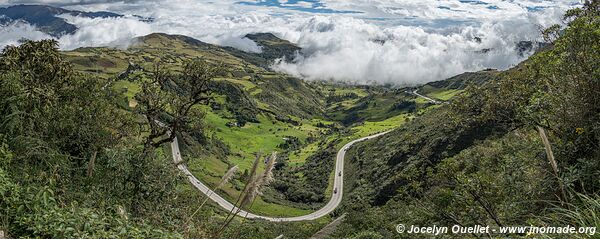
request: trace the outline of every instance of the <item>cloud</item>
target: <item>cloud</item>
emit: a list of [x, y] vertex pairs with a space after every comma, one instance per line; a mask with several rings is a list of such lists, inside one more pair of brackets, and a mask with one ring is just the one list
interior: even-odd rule
[[[533, 41], [539, 39], [539, 28], [557, 22], [564, 11], [578, 1], [560, 1], [516, 0], [512, 1], [490, 0], [478, 3], [457, 0], [437, 1], [405, 0], [369, 0], [277, 1], [278, 5], [301, 5], [305, 8], [309, 7], [307, 2], [313, 2], [312, 6], [344, 13], [322, 14], [289, 8], [236, 3], [232, 0], [212, 1], [175, 0], [131, 1], [79, 1], [58, 0], [45, 2], [66, 5], [71, 9], [90, 11], [111, 11], [129, 16], [138, 15], [155, 18], [153, 23], [142, 22], [132, 17], [99, 19], [91, 19], [69, 16], [64, 16], [69, 22], [81, 28], [76, 34], [59, 39], [62, 48], [67, 50], [83, 46], [101, 46], [126, 47], [131, 38], [157, 32], [186, 35], [209, 43], [235, 47], [248, 52], [261, 52], [260, 46], [243, 36], [249, 33], [270, 32], [303, 48], [303, 56], [299, 56], [291, 62], [282, 61], [272, 65], [274, 69], [310, 80], [330, 79], [340, 81], [364, 84], [391, 84], [400, 85], [415, 84], [442, 79], [467, 71], [474, 71], [486, 68], [507, 68], [523, 60], [515, 50], [515, 44], [520, 41]], [[5, 45], [21, 37], [38, 39], [46, 36], [29, 26], [21, 24], [17, 30], [14, 26], [0, 28], [4, 32], [13, 32], [0, 37], [0, 44]]]
[[77, 17], [69, 15], [60, 16], [65, 19], [70, 23], [78, 27], [78, 31], [71, 35], [65, 35], [58, 40], [62, 49], [69, 50], [85, 46], [104, 46], [120, 48], [127, 48], [132, 42], [133, 38], [140, 36], [147, 35], [153, 32], [152, 28], [149, 24], [140, 21], [136, 18], [93, 18]]
[[[59, 6], [82, 5], [91, 4], [112, 3], [116, 3], [120, 2], [127, 3], [137, 3], [142, 0], [0, 0], [0, 5], [5, 5], [28, 4], [37, 4], [50, 5]], [[145, 0], [148, 1], [153, 1], [151, 0]]]
[[[522, 60], [515, 50], [515, 43], [519, 40], [526, 40], [530, 29], [517, 29], [517, 23], [511, 24], [515, 31], [513, 36], [502, 36], [510, 23], [498, 24], [485, 24], [477, 28], [469, 27], [457, 33], [445, 34], [427, 32], [420, 28], [412, 26], [400, 26], [383, 29], [359, 20], [343, 18], [330, 18], [326, 19], [310, 19], [314, 26], [316, 21], [326, 21], [326, 25], [335, 25], [328, 31], [314, 31], [310, 28], [304, 29], [297, 43], [305, 49], [306, 57], [299, 56], [291, 63], [281, 61], [274, 65], [275, 69], [297, 76], [309, 79], [326, 79], [363, 84], [386, 84], [409, 85], [443, 79], [467, 71], [474, 71], [490, 67], [505, 68]], [[492, 49], [486, 54], [480, 52], [484, 49]], [[480, 37], [482, 42], [475, 41], [475, 37]]]
[[18, 41], [22, 39], [39, 40], [51, 38], [50, 36], [46, 34], [36, 30], [36, 28], [26, 23], [22, 22], [16, 22], [3, 26], [0, 25], [0, 49], [7, 45], [14, 45], [18, 44]]
[[[291, 32], [279, 33], [286, 38], [291, 39], [304, 49], [305, 56], [300, 56], [291, 62], [281, 61], [273, 66], [277, 70], [310, 80], [329, 79], [339, 81], [362, 84], [378, 84], [411, 85], [443, 79], [468, 71], [476, 71], [488, 68], [506, 69], [524, 60], [527, 55], [521, 56], [516, 49], [516, 44], [521, 41], [539, 41], [540, 26], [547, 26], [557, 22], [563, 11], [556, 9], [550, 9], [542, 13], [529, 13], [499, 21], [483, 21], [475, 24], [442, 29], [410, 25], [380, 26], [368, 21], [349, 17], [312, 17], [303, 21]], [[300, 36], [295, 38], [290, 36]]]

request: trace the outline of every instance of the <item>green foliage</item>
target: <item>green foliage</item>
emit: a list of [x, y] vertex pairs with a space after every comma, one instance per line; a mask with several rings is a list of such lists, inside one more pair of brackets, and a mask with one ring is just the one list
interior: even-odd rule
[[[575, 203], [564, 207], [557, 205], [552, 209], [553, 212], [547, 217], [546, 222], [553, 223], [571, 225], [577, 227], [593, 227], [600, 228], [600, 197], [593, 195], [577, 194]], [[598, 237], [597, 231], [594, 238]]]
[[[338, 121], [347, 126], [365, 121], [383, 121], [403, 113], [411, 113], [415, 111], [417, 107], [415, 103], [409, 99], [412, 98], [401, 90], [391, 90], [374, 87], [370, 89], [366, 96], [352, 100], [348, 106], [348, 99], [339, 103], [331, 102], [329, 109], [326, 115], [332, 119]], [[348, 94], [354, 93], [353, 91]]]
[[181, 238], [176, 234], [169, 233], [148, 225], [137, 225], [128, 220], [126, 216], [118, 214], [116, 209], [103, 212], [99, 212], [95, 209], [76, 204], [64, 206], [56, 196], [54, 189], [48, 186], [20, 186], [12, 182], [9, 175], [4, 169], [9, 164], [13, 154], [8, 149], [4, 143], [0, 150], [0, 224], [7, 232], [9, 236], [26, 236], [46, 238], [121, 238], [125, 237], [132, 238]]
[[348, 92], [341, 94], [335, 94], [335, 92], [330, 92], [326, 99], [326, 103], [328, 104], [342, 102], [348, 100], [355, 99], [359, 98], [358, 94], [357, 94], [354, 92]]
[[225, 106], [234, 116], [239, 126], [244, 126], [248, 122], [258, 123], [258, 117], [257, 117], [260, 112], [257, 105], [253, 99], [237, 84], [232, 83], [225, 81], [215, 81], [211, 83], [211, 88], [215, 93], [226, 96]]
[[[106, 83], [97, 78], [75, 73], [56, 48], [56, 41], [25, 42], [20, 47], [7, 47], [0, 55], [0, 90], [2, 110], [0, 117], [0, 131], [2, 146], [0, 150], [0, 192], [3, 197], [0, 201], [1, 223], [11, 237], [68, 238], [118, 238], [126, 235], [136, 238], [147, 238], [179, 237], [149, 225], [141, 224], [115, 213], [115, 205], [127, 205], [131, 203], [158, 202], [165, 198], [170, 198], [175, 189], [172, 179], [178, 174], [155, 166], [166, 165], [163, 161], [138, 161], [142, 154], [135, 146], [135, 137], [127, 138], [134, 133], [129, 122], [134, 121], [132, 116], [115, 106], [111, 91], [105, 90]], [[145, 190], [139, 190], [147, 199], [129, 196], [131, 182], [147, 183]], [[140, 171], [126, 170], [128, 163], [147, 165], [138, 169], [146, 171], [144, 177], [132, 177]], [[111, 154], [113, 148], [123, 148], [118, 154]], [[153, 154], [145, 154], [150, 159], [159, 159]], [[101, 184], [108, 181], [114, 184]]]
[[363, 231], [361, 232], [360, 232], [351, 237], [351, 239], [383, 239], [384, 237], [378, 233], [377, 232], [367, 231]]
[[[20, 47], [7, 47], [0, 58], [0, 71], [2, 75], [2, 86], [1, 90], [4, 121], [2, 123], [2, 130], [12, 134], [6, 136], [23, 135], [34, 137], [50, 137], [54, 136], [53, 132], [61, 132], [75, 140], [82, 140], [89, 136], [93, 137], [95, 142], [110, 142], [111, 134], [104, 129], [101, 120], [112, 117], [113, 112], [108, 107], [107, 101], [103, 100], [108, 97], [105, 92], [99, 91], [100, 83], [97, 79], [87, 79], [83, 76], [74, 73], [68, 62], [64, 61], [56, 48], [55, 41], [42, 41], [40, 42], [26, 42]], [[57, 142], [63, 148], [79, 153], [85, 150], [83, 147], [73, 148], [62, 138], [54, 138]], [[76, 130], [63, 124], [56, 123], [68, 122], [69, 126], [77, 125]], [[89, 101], [87, 97], [97, 98], [97, 101]], [[38, 122], [45, 118], [46, 122]]]
[[13, 186], [10, 194], [7, 198], [3, 193], [2, 213], [9, 216], [10, 223], [8, 228], [9, 235], [18, 236], [23, 236], [28, 235], [33, 237], [48, 238], [121, 238], [125, 237], [132, 238], [181, 238], [176, 234], [171, 234], [147, 225], [135, 225], [125, 218], [114, 213], [104, 214], [100, 214], [93, 209], [83, 208], [77, 205], [63, 206], [59, 206], [58, 201], [55, 197], [53, 190], [48, 187], [35, 187], [19, 188]]
[[[334, 161], [337, 151], [335, 145], [338, 143], [334, 141], [322, 149], [307, 158], [305, 163], [302, 167], [296, 168], [279, 167], [275, 172], [275, 180], [271, 185], [277, 192], [282, 194], [285, 199], [292, 202], [310, 205], [315, 204], [319, 206], [326, 201], [325, 195], [331, 173], [334, 169]], [[302, 173], [302, 177], [298, 176]]]
[[490, 125], [478, 125], [464, 126], [460, 124], [454, 124], [449, 116], [450, 112], [447, 108], [440, 108], [405, 124], [400, 128], [391, 132], [384, 136], [358, 145], [349, 150], [349, 156], [347, 164], [354, 173], [347, 174], [348, 186], [351, 191], [357, 191], [354, 196], [351, 192], [347, 201], [355, 201], [349, 206], [353, 207], [364, 204], [382, 205], [400, 192], [416, 195], [421, 193], [426, 174], [428, 168], [438, 163], [445, 158], [454, 156], [470, 146], [478, 139], [482, 139], [503, 132], [503, 130]]
[[[355, 238], [389, 238], [399, 236], [394, 231], [395, 224], [494, 224], [501, 225], [538, 223], [556, 194], [556, 180], [562, 180], [573, 192], [568, 210], [549, 216], [556, 222], [562, 220], [583, 225], [597, 223], [597, 199], [583, 195], [580, 201], [574, 195], [600, 192], [599, 148], [600, 42], [598, 1], [587, 1], [582, 9], [568, 11], [566, 28], [552, 27], [545, 32], [547, 39], [555, 39], [551, 46], [507, 72], [487, 71], [467, 74], [421, 87], [422, 93], [445, 100], [452, 97], [451, 106], [428, 107], [403, 90], [333, 86], [307, 82], [266, 71], [258, 67], [279, 52], [290, 54], [292, 46], [265, 35], [255, 35], [269, 51], [262, 56], [217, 47], [184, 37], [155, 34], [141, 38], [141, 45], [125, 51], [91, 48], [65, 53], [83, 71], [101, 71], [103, 76], [119, 72], [128, 65], [123, 59], [135, 61], [140, 66], [123, 74], [130, 81], [114, 84], [98, 77], [76, 73], [57, 50], [54, 41], [24, 42], [20, 47], [8, 47], [0, 55], [0, 173], [0, 225], [13, 237], [61, 238], [66, 237], [111, 238], [181, 237], [168, 231], [184, 231], [188, 237], [206, 237], [223, 219], [212, 214], [212, 206], [191, 219], [186, 217], [194, 207], [197, 195], [171, 164], [168, 150], [161, 146], [178, 134], [186, 151], [198, 151], [199, 157], [209, 154], [202, 177], [210, 178], [234, 161], [247, 169], [246, 154], [279, 147], [291, 153], [307, 144], [313, 154], [291, 162], [283, 160], [276, 166], [276, 180], [262, 198], [257, 199], [256, 206], [280, 213], [290, 207], [264, 203], [268, 201], [293, 206], [323, 203], [337, 148], [343, 141], [336, 140], [347, 131], [360, 135], [402, 126], [383, 137], [359, 144], [348, 152], [344, 206], [340, 210], [349, 212], [347, 221], [340, 226], [334, 237]], [[263, 222], [244, 223], [234, 220], [232, 225], [242, 230], [227, 230], [224, 237], [254, 238], [279, 236], [306, 238], [323, 226], [318, 223], [274, 224]], [[559, 179], [550, 174], [543, 146], [532, 128], [538, 126], [547, 129], [560, 169]], [[232, 188], [222, 188], [230, 198], [240, 186], [239, 178]], [[149, 72], [157, 58], [170, 65]], [[213, 137], [205, 137], [205, 126], [214, 127]], [[221, 61], [232, 71], [227, 73], [214, 63]], [[225, 126], [233, 120], [242, 124], [229, 128]], [[353, 128], [340, 130], [337, 121]], [[405, 123], [416, 110], [420, 116]], [[191, 225], [178, 225], [183, 221], [192, 221]], [[124, 92], [130, 104], [123, 104]], [[292, 141], [283, 143], [289, 135]]]
[[537, 56], [533, 60], [532, 66], [533, 72], [531, 77], [539, 79], [541, 89], [531, 100], [531, 106], [526, 109], [525, 115], [533, 121], [547, 128], [562, 141], [557, 150], [560, 158], [564, 159], [561, 166], [569, 171], [564, 177], [570, 179], [567, 183], [580, 191], [599, 192], [598, 179], [599, 175], [597, 166], [591, 166], [590, 161], [599, 161], [600, 135], [600, 93], [600, 37], [600, 1], [587, 1], [582, 9], [567, 12], [566, 18], [573, 19], [564, 30], [561, 37], [553, 43], [552, 49]]
[[[82, 164], [81, 158], [88, 157], [97, 149], [113, 145], [120, 132], [119, 128], [122, 123], [117, 119], [121, 116], [111, 105], [109, 94], [100, 90], [103, 85], [96, 79], [89, 79], [84, 76], [74, 73], [69, 64], [63, 60], [56, 47], [56, 43], [52, 41], [31, 42], [27, 41], [19, 47], [7, 47], [0, 56], [0, 90], [2, 110], [2, 120], [0, 124], [0, 132], [5, 133], [9, 143], [20, 157], [24, 155], [38, 158], [42, 162], [48, 163], [43, 167], [49, 167], [54, 163], [69, 163]], [[55, 156], [50, 159], [40, 159], [41, 155], [51, 153]], [[63, 151], [66, 155], [60, 156]], [[63, 160], [58, 162], [52, 160]]]
[[495, 79], [500, 72], [493, 70], [486, 70], [478, 72], [467, 72], [444, 80], [433, 82], [428, 83], [423, 86], [419, 87], [419, 93], [429, 94], [436, 91], [443, 90], [463, 90], [470, 86], [477, 85], [483, 85]]
[[314, 88], [316, 86], [298, 79], [285, 76], [281, 76], [277, 77], [272, 77], [261, 79], [261, 81], [269, 83], [264, 84], [260, 84], [262, 91], [256, 95], [256, 99], [269, 105], [268, 111], [275, 113], [276, 117], [281, 119], [285, 119], [291, 116], [308, 119], [317, 116], [321, 116], [324, 110], [324, 106], [321, 100], [321, 92]]
[[[206, 82], [223, 73], [211, 63], [200, 61], [189, 61], [179, 67], [168, 67], [172, 71], [136, 72], [135, 82], [128, 82], [138, 87], [129, 95], [138, 94], [125, 108], [118, 88], [113, 92], [112, 82], [100, 78], [96, 75], [85, 75], [75, 72], [58, 51], [54, 42], [39, 42], [25, 42], [19, 47], [9, 48], [0, 57], [2, 71], [0, 75], [2, 112], [0, 120], [0, 133], [4, 142], [0, 152], [0, 192], [2, 196], [0, 203], [0, 226], [10, 237], [87, 238], [172, 238], [181, 236], [167, 231], [184, 231], [188, 237], [206, 237], [212, 225], [220, 221], [212, 206], [192, 218], [190, 226], [184, 223], [195, 208], [198, 195], [172, 165], [168, 151], [160, 146], [169, 140], [166, 129], [156, 124], [153, 130], [142, 114], [163, 121], [169, 130], [178, 132], [182, 140], [193, 140], [200, 144], [210, 142], [200, 150], [209, 149], [220, 142], [216, 137], [208, 138], [204, 136], [203, 107], [195, 107], [211, 98]], [[261, 121], [272, 121], [275, 130], [289, 132], [300, 141], [304, 141], [307, 133], [292, 129], [288, 124], [260, 115]], [[252, 224], [251, 230], [257, 230], [250, 238], [260, 237], [270, 225], [263, 223]], [[280, 208], [275, 208], [260, 199], [255, 204], [270, 210], [275, 214], [290, 213]], [[268, 144], [274, 148], [283, 141], [278, 133], [267, 130], [268, 139], [276, 139]], [[289, 84], [305, 84], [297, 79], [280, 81], [280, 87], [293, 91]], [[313, 130], [312, 126], [303, 126], [282, 112], [282, 120], [293, 122], [307, 132]], [[304, 229], [297, 237], [302, 238], [313, 233], [312, 228]], [[248, 102], [254, 101], [240, 88], [232, 83]], [[265, 110], [265, 105], [254, 105], [251, 110]], [[221, 145], [223, 153], [230, 153], [229, 145]], [[261, 124], [257, 123], [251, 132], [259, 132]], [[293, 208], [295, 214], [307, 212]], [[312, 95], [313, 89], [303, 88]], [[268, 116], [279, 113], [266, 111]], [[53, 69], [62, 65], [64, 69]], [[276, 93], [281, 97], [286, 93]], [[235, 107], [245, 107], [242, 103]]]
[[208, 104], [211, 98], [211, 93], [210, 84], [212, 80], [223, 73], [220, 66], [216, 66], [203, 60], [188, 60], [183, 67], [183, 71], [179, 74], [173, 74], [168, 70], [157, 64], [153, 73], [153, 78], [149, 80], [140, 79], [141, 91], [134, 96], [139, 105], [135, 109], [136, 112], [142, 115], [146, 118], [149, 131], [144, 144], [147, 151], [149, 147], [156, 148], [165, 143], [173, 141], [175, 134], [183, 131], [188, 124], [192, 123], [191, 116], [203, 116], [196, 106]]
[[[600, 76], [600, 31], [600, 13], [598, 9], [599, 1], [590, 1], [581, 9], [568, 11], [566, 18], [571, 19], [560, 38], [553, 42], [550, 48], [533, 56], [526, 62], [514, 69], [502, 74], [502, 79], [487, 85], [469, 90], [459, 98], [452, 107], [461, 115], [458, 120], [466, 119], [470, 122], [499, 124], [509, 128], [540, 126], [549, 130], [556, 145], [555, 151], [558, 155], [560, 167], [566, 171], [564, 177], [570, 179], [565, 183], [580, 190], [596, 192], [600, 190], [597, 186], [598, 170], [591, 162], [597, 161], [600, 138], [599, 128], [600, 116], [600, 94], [600, 84], [598, 80]], [[556, 31], [555, 27], [548, 30]]]
[[[386, 233], [393, 231], [393, 223], [419, 225], [474, 225], [534, 225], [543, 224], [544, 217], [550, 215], [554, 223], [566, 223], [587, 226], [597, 225], [596, 199], [587, 195], [596, 195], [599, 191], [600, 136], [598, 132], [600, 119], [599, 99], [600, 73], [600, 1], [586, 1], [583, 8], [569, 11], [565, 18], [568, 23], [565, 29], [551, 28], [546, 33], [558, 37], [550, 46], [513, 69], [494, 74], [494, 79], [483, 84], [469, 86], [453, 100], [450, 106], [433, 110], [379, 139], [361, 144], [350, 150], [351, 160], [347, 166], [350, 171], [348, 197], [345, 201], [345, 207], [349, 212], [348, 226], [338, 233], [339, 237], [349, 237], [359, 232], [387, 228]], [[558, 179], [553, 174], [544, 151], [544, 147], [534, 127], [542, 127], [547, 130], [560, 173]], [[573, 192], [566, 198], [560, 197], [557, 179]], [[545, 210], [557, 206], [567, 209], [558, 214]], [[572, 201], [572, 205], [555, 203], [556, 199]], [[376, 214], [381, 218], [370, 221]], [[582, 193], [585, 200], [578, 199]], [[373, 207], [364, 207], [365, 203]]]
[[[547, 165], [543, 157], [540, 157], [541, 150], [540, 143], [535, 132], [524, 132], [519, 131], [507, 135], [500, 139], [487, 140], [463, 151], [454, 157], [448, 158], [436, 166], [436, 168], [428, 173], [427, 191], [423, 196], [431, 201], [423, 204], [429, 212], [434, 212], [435, 217], [449, 225], [453, 224], [468, 225], [482, 224], [487, 225], [517, 225], [526, 221], [534, 214], [547, 206], [544, 201], [555, 200], [552, 196], [553, 191], [553, 178], [546, 173]], [[411, 203], [408, 197], [404, 202]]]

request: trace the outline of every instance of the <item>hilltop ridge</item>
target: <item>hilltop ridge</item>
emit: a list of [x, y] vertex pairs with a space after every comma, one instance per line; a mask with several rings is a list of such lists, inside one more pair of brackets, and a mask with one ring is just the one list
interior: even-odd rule
[[63, 14], [68, 14], [72, 16], [76, 16], [92, 18], [108, 18], [125, 17], [122, 15], [106, 11], [94, 12], [88, 12], [69, 10], [62, 8], [43, 5], [15, 5], [4, 8], [0, 8], [0, 16], [4, 16], [4, 18], [0, 18], [0, 24], [6, 24], [18, 21], [23, 21], [36, 27], [41, 31], [55, 37], [60, 37], [64, 35], [72, 34], [78, 30], [77, 26], [67, 22], [67, 21], [59, 16]]

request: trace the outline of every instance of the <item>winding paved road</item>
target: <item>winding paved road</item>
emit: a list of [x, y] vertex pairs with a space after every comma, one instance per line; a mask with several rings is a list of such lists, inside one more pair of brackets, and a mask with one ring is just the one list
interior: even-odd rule
[[418, 90], [415, 90], [411, 93], [418, 97], [422, 98], [434, 104], [442, 104], [442, 102], [431, 98], [420, 94], [419, 92], [418, 94]]
[[[355, 140], [344, 145], [337, 153], [335, 170], [334, 187], [334, 191], [328, 203], [322, 208], [310, 214], [301, 216], [281, 218], [256, 215], [240, 209], [238, 216], [251, 219], [261, 219], [274, 222], [289, 222], [314, 220], [320, 218], [329, 214], [341, 203], [343, 194], [344, 159], [346, 152], [353, 144], [381, 136], [389, 132], [385, 132]], [[186, 174], [190, 182], [199, 190], [224, 209], [228, 211], [237, 210], [235, 206], [214, 192], [207, 186], [200, 181], [191, 173], [183, 162], [179, 148], [177, 136], [171, 143], [171, 146], [173, 159], [179, 169], [185, 174]]]

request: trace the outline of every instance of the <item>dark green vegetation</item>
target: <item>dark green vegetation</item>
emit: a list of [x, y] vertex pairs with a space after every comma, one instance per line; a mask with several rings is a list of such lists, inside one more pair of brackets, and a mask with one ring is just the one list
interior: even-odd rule
[[[164, 162], [165, 158], [149, 154], [142, 157], [142, 148], [130, 138], [135, 131], [134, 126], [138, 121], [112, 105], [110, 92], [102, 90], [104, 82], [95, 78], [89, 78], [74, 72], [70, 64], [63, 60], [53, 41], [27, 42], [18, 48], [6, 47], [0, 58], [1, 85], [0, 90], [2, 110], [1, 138], [2, 142], [1, 169], [1, 204], [2, 227], [7, 229], [10, 236], [52, 237], [104, 237], [109, 235], [122, 236], [128, 232], [133, 237], [174, 237], [172, 233], [154, 229], [145, 223], [126, 220], [133, 211], [127, 209], [136, 208], [135, 216], [147, 215], [151, 221], [155, 211], [148, 211], [143, 205], [154, 204], [153, 209], [157, 211], [168, 211], [168, 202], [176, 192], [177, 176], [172, 168]], [[137, 180], [149, 183], [135, 190]], [[136, 175], [135, 170], [143, 171], [147, 174]]]
[[304, 163], [300, 166], [287, 169], [288, 164], [288, 160], [283, 159], [280, 165], [284, 166], [280, 170], [276, 170], [275, 181], [271, 184], [272, 190], [265, 192], [280, 203], [284, 200], [292, 201], [295, 206], [303, 207], [310, 206], [310, 208], [317, 209], [323, 206], [327, 199], [326, 191], [329, 184], [330, 173], [334, 171], [335, 158], [338, 150], [335, 146], [335, 141], [327, 145], [307, 158]]
[[489, 69], [491, 70], [487, 70], [479, 72], [469, 72], [458, 75], [445, 80], [433, 82], [428, 83], [422, 86], [418, 87], [418, 92], [434, 99], [442, 101], [446, 101], [464, 91], [467, 87], [472, 86], [478, 86], [482, 85], [495, 78], [499, 73], [498, 71]]
[[[558, 27], [550, 28], [545, 34], [553, 44], [516, 67], [504, 72], [490, 72], [491, 79], [481, 81], [479, 77], [466, 76], [473, 82], [483, 82], [483, 84], [468, 87], [448, 105], [430, 111], [383, 137], [362, 144], [349, 151], [352, 155], [347, 166], [349, 178], [343, 211], [349, 212], [347, 220], [333, 237], [380, 238], [413, 238], [419, 236], [395, 233], [395, 224], [428, 226], [435, 225], [478, 225], [505, 226], [519, 225], [592, 226], [599, 227], [598, 210], [600, 187], [600, 96], [600, 1], [590, 1], [581, 9], [570, 10], [564, 18], [569, 22], [565, 30]], [[432, 88], [444, 86], [459, 89], [465, 88], [450, 80], [423, 86], [423, 93], [432, 94]], [[588, 235], [561, 235], [565, 238], [584, 237]], [[467, 237], [488, 236], [472, 234]]]

